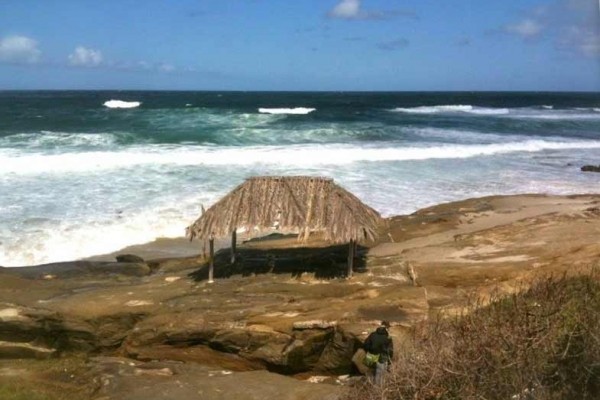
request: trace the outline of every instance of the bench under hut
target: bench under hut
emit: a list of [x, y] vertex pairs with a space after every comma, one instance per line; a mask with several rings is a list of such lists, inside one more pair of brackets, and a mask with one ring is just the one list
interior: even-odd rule
[[189, 239], [209, 240], [209, 282], [213, 282], [214, 258], [214, 238], [231, 236], [231, 262], [235, 264], [236, 242], [236, 232], [241, 229], [247, 232], [258, 232], [276, 229], [285, 232], [293, 232], [298, 234], [298, 240], [306, 242], [312, 232], [320, 232], [324, 239], [334, 244], [349, 243], [347, 277], [352, 276], [357, 242], [374, 241], [378, 235], [378, 228], [383, 224], [383, 220], [378, 212], [365, 204], [351, 193], [335, 183], [329, 178], [306, 176], [265, 176], [249, 178], [208, 209], [192, 224], [186, 230], [186, 234]]

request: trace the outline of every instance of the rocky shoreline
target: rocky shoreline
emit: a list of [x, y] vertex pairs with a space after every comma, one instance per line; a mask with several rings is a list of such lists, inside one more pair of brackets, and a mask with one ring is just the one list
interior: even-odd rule
[[[240, 245], [237, 265], [229, 265], [226, 249], [216, 256], [216, 283], [208, 284], [205, 275], [206, 270], [202, 256], [185, 253], [185, 257], [149, 258], [151, 247], [135, 253], [142, 259], [128, 258], [117, 261], [88, 260], [19, 268], [0, 268], [0, 383], [20, 376], [25, 389], [30, 381], [54, 394], [56, 379], [73, 398], [110, 399], [225, 398], [232, 399], [286, 398], [338, 398], [354, 372], [350, 357], [381, 318], [392, 322], [391, 333], [400, 344], [410, 326], [427, 317], [460, 310], [468, 299], [499, 290], [509, 293], [536, 275], [561, 273], [597, 263], [600, 252], [600, 195], [561, 196], [521, 195], [488, 197], [444, 204], [389, 219], [389, 229], [378, 242], [360, 248], [355, 276], [349, 281], [344, 278], [346, 246], [330, 246], [315, 237], [306, 248], [298, 248], [294, 238], [280, 237]], [[78, 363], [72, 374], [58, 378], [55, 368], [72, 359]], [[45, 363], [50, 366], [39, 372], [36, 366]]]

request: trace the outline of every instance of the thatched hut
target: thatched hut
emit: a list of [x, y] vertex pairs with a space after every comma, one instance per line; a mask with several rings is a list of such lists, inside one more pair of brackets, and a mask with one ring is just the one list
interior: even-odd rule
[[376, 239], [378, 230], [383, 221], [378, 212], [363, 203], [355, 196], [328, 178], [305, 176], [269, 176], [249, 178], [208, 209], [191, 225], [187, 228], [186, 233], [190, 240], [196, 238], [209, 240], [210, 251], [209, 282], [213, 279], [214, 238], [232, 235], [232, 264], [235, 260], [236, 230], [241, 229], [250, 232], [269, 230], [275, 228], [285, 232], [294, 232], [299, 234], [299, 240], [306, 240], [311, 232], [322, 232], [324, 239], [334, 243], [349, 243], [348, 276], [352, 276], [352, 265], [357, 242]]

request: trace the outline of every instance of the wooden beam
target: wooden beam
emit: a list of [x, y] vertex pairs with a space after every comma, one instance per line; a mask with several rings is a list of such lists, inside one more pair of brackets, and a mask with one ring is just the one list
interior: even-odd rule
[[236, 253], [237, 235], [235, 227], [232, 232], [231, 245], [231, 264], [235, 264], [236, 260]]
[[211, 235], [211, 237], [209, 240], [209, 270], [208, 283], [213, 283], [214, 281], [214, 239]]
[[355, 251], [355, 242], [356, 241], [352, 240], [349, 242], [348, 251], [348, 263], [347, 268], [348, 266], [347, 273], [347, 278], [352, 278], [353, 274], [353, 270]]

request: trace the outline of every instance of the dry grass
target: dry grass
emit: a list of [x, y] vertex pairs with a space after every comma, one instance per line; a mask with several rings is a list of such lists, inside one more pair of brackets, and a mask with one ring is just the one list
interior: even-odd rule
[[515, 400], [594, 399], [600, 398], [600, 274], [597, 269], [588, 274], [572, 277], [549, 278], [539, 281], [523, 292], [504, 297], [497, 295], [486, 305], [476, 302], [461, 316], [431, 321], [416, 327], [412, 333], [412, 340], [398, 351], [398, 356], [382, 385], [376, 387], [369, 382], [353, 387], [347, 399], [511, 399]]

